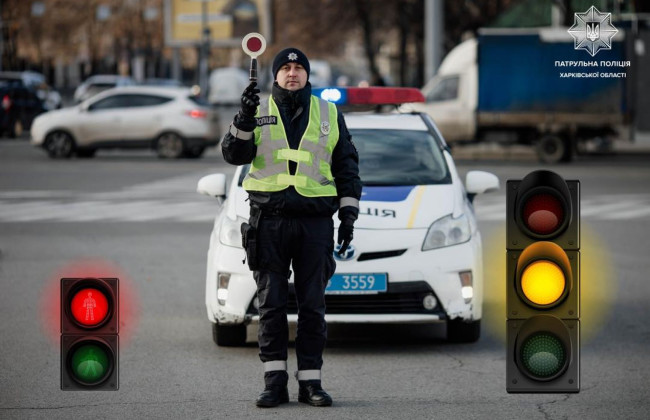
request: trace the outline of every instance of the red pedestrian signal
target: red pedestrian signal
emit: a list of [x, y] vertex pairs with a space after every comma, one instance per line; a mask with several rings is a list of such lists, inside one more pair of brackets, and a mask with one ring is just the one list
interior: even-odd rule
[[118, 379], [118, 353], [119, 297], [118, 278], [61, 278], [61, 390], [117, 390], [119, 386]]
[[579, 392], [579, 354], [580, 236], [579, 181], [565, 180], [554, 172], [541, 170], [532, 172], [521, 180], [507, 180], [506, 202], [507, 274], [506, 284], [507, 310], [507, 381], [506, 390], [510, 393], [554, 393]]

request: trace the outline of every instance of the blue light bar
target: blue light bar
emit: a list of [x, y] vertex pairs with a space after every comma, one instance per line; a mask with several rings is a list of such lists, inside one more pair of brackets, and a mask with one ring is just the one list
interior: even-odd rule
[[312, 94], [332, 103], [337, 104], [347, 104], [347, 92], [345, 88], [342, 89], [329, 87], [330, 88], [318, 88], [312, 89]]

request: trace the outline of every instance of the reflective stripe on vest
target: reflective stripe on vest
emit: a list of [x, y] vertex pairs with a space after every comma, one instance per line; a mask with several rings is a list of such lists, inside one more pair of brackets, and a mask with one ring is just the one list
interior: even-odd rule
[[[297, 150], [290, 148], [279, 111], [272, 97], [260, 105], [257, 116], [275, 116], [277, 123], [258, 126], [255, 130], [255, 143], [257, 147], [257, 154], [252, 163], [250, 170], [243, 183], [244, 189], [248, 191], [263, 191], [270, 192], [282, 190], [293, 185], [297, 192], [306, 197], [336, 196], [337, 192], [331, 172], [332, 153], [338, 141], [339, 133], [337, 121], [337, 110], [335, 105], [311, 95], [309, 121]], [[297, 162], [295, 176], [289, 173], [289, 161]]]

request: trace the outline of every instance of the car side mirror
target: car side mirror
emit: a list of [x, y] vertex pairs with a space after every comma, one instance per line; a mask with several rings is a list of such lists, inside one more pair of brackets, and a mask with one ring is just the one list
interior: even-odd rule
[[84, 103], [83, 103], [79, 105], [79, 108], [81, 112], [87, 112], [89, 107], [88, 104]]
[[482, 171], [471, 171], [467, 173], [465, 185], [469, 201], [473, 202], [474, 197], [479, 194], [495, 191], [499, 190], [500, 187], [499, 180], [494, 174]]
[[213, 174], [202, 177], [199, 181], [197, 185], [197, 192], [203, 195], [210, 196], [210, 197], [225, 198], [226, 196], [226, 174], [218, 173], [220, 174]]

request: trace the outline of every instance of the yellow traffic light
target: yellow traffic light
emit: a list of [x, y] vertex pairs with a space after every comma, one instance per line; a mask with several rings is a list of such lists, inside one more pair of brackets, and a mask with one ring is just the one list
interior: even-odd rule
[[559, 300], [562, 296], [566, 287], [566, 281], [563, 272], [558, 265], [550, 261], [541, 260], [534, 262], [524, 269], [521, 281], [521, 287], [526, 298], [537, 305], [549, 305]]

